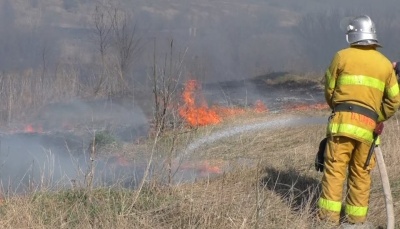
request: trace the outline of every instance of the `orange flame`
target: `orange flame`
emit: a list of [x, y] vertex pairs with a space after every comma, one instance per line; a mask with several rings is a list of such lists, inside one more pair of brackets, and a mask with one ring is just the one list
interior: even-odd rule
[[203, 100], [201, 105], [197, 108], [194, 94], [195, 96], [195, 91], [199, 89], [197, 81], [191, 80], [186, 83], [185, 88], [182, 95], [184, 102], [184, 106], [179, 109], [179, 114], [192, 126], [200, 126], [219, 123], [221, 121], [221, 117], [217, 113], [215, 110], [209, 109], [206, 103]]
[[255, 104], [255, 111], [258, 113], [267, 112], [268, 110], [268, 109], [264, 103], [260, 100], [257, 100]]
[[43, 128], [40, 126], [39, 126], [36, 128], [34, 128], [32, 124], [27, 124], [29, 125], [25, 126], [24, 131], [26, 133], [41, 133], [43, 132]]
[[[199, 92], [201, 92], [201, 88], [196, 80], [189, 80], [186, 84], [184, 90], [182, 94], [184, 105], [178, 109], [180, 116], [185, 119], [188, 124], [192, 126], [203, 126], [213, 124], [218, 124], [226, 117], [245, 113], [246, 110], [241, 108], [229, 108], [221, 106], [214, 105], [209, 108], [205, 100], [201, 95], [201, 93], [199, 97]], [[319, 104], [288, 104], [284, 106], [283, 110], [292, 111], [299, 111], [322, 110], [329, 108], [327, 104], [317, 103]], [[268, 112], [268, 108], [261, 100], [257, 100], [254, 105], [253, 111], [258, 112], [256, 113]]]
[[34, 131], [34, 129], [32, 125], [30, 124], [29, 124], [24, 128], [24, 132], [31, 133], [35, 132]]
[[214, 174], [221, 174], [224, 172], [221, 168], [222, 164], [218, 161], [211, 161], [205, 160], [203, 161], [191, 162], [187, 162], [179, 165], [179, 170], [184, 170], [182, 171], [188, 170], [192, 170], [197, 172], [200, 177], [202, 177]]
[[203, 163], [199, 165], [198, 169], [201, 175], [214, 174], [222, 174], [221, 168], [220, 167], [215, 165], [211, 165], [208, 161], [204, 161]]
[[[209, 108], [203, 97], [200, 96], [200, 101], [196, 101], [196, 92], [200, 91], [201, 88], [196, 80], [189, 80], [186, 84], [184, 90], [182, 94], [184, 105], [178, 110], [181, 117], [183, 117], [189, 125], [194, 126], [201, 126], [220, 123], [223, 119], [225, 117], [241, 114], [245, 113], [245, 110], [241, 108], [229, 108], [215, 105]], [[256, 101], [254, 110], [259, 113], [268, 111], [268, 110], [264, 103], [260, 100]]]

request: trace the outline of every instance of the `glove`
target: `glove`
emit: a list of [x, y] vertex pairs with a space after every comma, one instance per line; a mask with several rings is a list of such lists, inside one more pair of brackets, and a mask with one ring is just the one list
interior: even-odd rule
[[382, 131], [383, 133], [384, 124], [383, 122], [379, 122], [379, 124], [378, 122], [374, 130], [374, 134], [377, 135], [381, 135]]
[[325, 150], [327, 142], [327, 138], [325, 138], [320, 142], [319, 147], [319, 149], [316, 155], [314, 166], [315, 164], [315, 167], [316, 171], [321, 172], [323, 172], [324, 164], [324, 158]]

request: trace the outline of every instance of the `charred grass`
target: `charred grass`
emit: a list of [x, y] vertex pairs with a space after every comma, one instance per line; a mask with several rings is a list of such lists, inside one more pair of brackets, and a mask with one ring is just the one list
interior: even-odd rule
[[[318, 190], [321, 174], [314, 170], [313, 164], [319, 141], [323, 138], [325, 131], [325, 123], [278, 128], [262, 129], [239, 133], [204, 144], [200, 144], [187, 154], [187, 160], [197, 161], [207, 160], [221, 167], [224, 172], [216, 176], [203, 177], [195, 181], [178, 184], [163, 184], [156, 181], [148, 180], [138, 189], [131, 190], [117, 187], [62, 189], [58, 191], [41, 190], [25, 195], [11, 195], [5, 198], [0, 208], [0, 228], [7, 228], [330, 228], [315, 219], [315, 202], [318, 196]], [[181, 128], [178, 133], [168, 133], [162, 137], [123, 147], [127, 154], [133, 156], [136, 151], [167, 148], [166, 152], [178, 155], [184, 151], [190, 142], [239, 126], [244, 126], [266, 121], [292, 117], [286, 114], [267, 115], [253, 114], [246, 117], [233, 118], [219, 125], [192, 129]], [[382, 149], [390, 178], [396, 216], [400, 215], [399, 149], [400, 143], [398, 135], [400, 127], [398, 120], [400, 116], [396, 116], [387, 122], [382, 138]], [[385, 204], [378, 169], [372, 171], [373, 182], [368, 220], [376, 226], [384, 228], [386, 224]], [[295, 115], [309, 116], [311, 115], [328, 117], [329, 112], [322, 111]], [[396, 223], [400, 224], [400, 219], [396, 218]]]

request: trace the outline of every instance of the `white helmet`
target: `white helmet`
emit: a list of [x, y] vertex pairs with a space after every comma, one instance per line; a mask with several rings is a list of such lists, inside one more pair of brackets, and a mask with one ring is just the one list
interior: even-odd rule
[[376, 33], [375, 25], [368, 15], [361, 15], [351, 19], [346, 29], [346, 39], [349, 44], [354, 45], [375, 45], [380, 47], [381, 46], [378, 41]]

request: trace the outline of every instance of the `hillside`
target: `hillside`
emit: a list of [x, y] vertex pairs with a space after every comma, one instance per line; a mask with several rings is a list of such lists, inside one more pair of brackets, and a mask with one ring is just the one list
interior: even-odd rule
[[[80, 71], [89, 71], [81, 73], [85, 78], [92, 70], [86, 70], [98, 64], [98, 45], [94, 20], [96, 5], [109, 14], [114, 10], [118, 11], [120, 19], [127, 15], [129, 32], [135, 26], [135, 39], [140, 40], [140, 52], [135, 53], [134, 66], [129, 73], [140, 80], [144, 79], [153, 59], [154, 42], [156, 42], [156, 56], [162, 59], [168, 51], [169, 44], [173, 39], [176, 52], [185, 52], [185, 65], [188, 70], [202, 78], [210, 81], [242, 79], [275, 71], [286, 71], [300, 73], [312, 71], [320, 71], [326, 67], [335, 51], [346, 46], [343, 32], [339, 28], [340, 20], [344, 17], [355, 14], [366, 13], [372, 15], [379, 29], [379, 36], [385, 46], [382, 51], [391, 58], [397, 58], [398, 52], [390, 48], [396, 45], [395, 39], [398, 28], [396, 21], [399, 17], [397, 13], [398, 5], [391, 1], [381, 4], [373, 3], [369, 5], [364, 2], [360, 5], [355, 2], [347, 6], [344, 1], [326, 2], [316, 2], [312, 0], [293, 1], [263, 1], [259, 0], [245, 1], [240, 0], [230, 1], [184, 1], [180, 0], [160, 1], [153, 0], [149, 1], [92, 1], [48, 0], [17, 1], [2, 0], [1, 7], [0, 29], [3, 33], [0, 48], [3, 54], [0, 58], [0, 68], [6, 71], [18, 69], [40, 68], [43, 63], [43, 54], [45, 50], [47, 67], [52, 68], [61, 63], [71, 64]], [[117, 54], [109, 51], [113, 56], [114, 60]]]
[[[94, 16], [96, 6], [105, 6], [109, 9], [117, 9], [128, 15], [130, 26], [136, 25], [136, 36], [141, 39], [144, 48], [136, 67], [137, 74], [142, 74], [143, 69], [148, 67], [146, 62], [153, 49], [153, 41], [155, 37], [160, 44], [158, 48], [160, 53], [167, 49], [163, 44], [174, 38], [177, 48], [189, 47], [187, 59], [189, 65], [200, 65], [211, 74], [204, 76], [210, 80], [218, 76], [225, 79], [245, 78], [249, 75], [262, 74], [270, 69], [280, 70], [286, 66], [276, 61], [276, 58], [265, 53], [274, 52], [280, 56], [285, 55], [289, 62], [296, 61], [294, 56], [290, 56], [289, 50], [280, 48], [278, 52], [275, 47], [291, 46], [287, 30], [296, 25], [300, 15], [297, 10], [283, 6], [262, 1], [252, 1], [244, 3], [243, 1], [197, 1], [193, 2], [171, 1], [110, 1], [110, 4], [103, 5], [96, 1], [64, 1], [60, 0], [44, 1], [24, 1], [20, 0], [12, 1], [6, 0], [1, 3], [2, 9], [0, 24], [0, 30], [7, 31], [7, 36], [3, 39], [9, 48], [4, 47], [4, 53], [9, 53], [7, 59], [0, 57], [6, 61], [0, 66], [4, 69], [21, 69], [29, 67], [37, 68], [41, 64], [36, 57], [42, 54], [45, 48], [49, 50], [47, 55], [52, 55], [52, 59], [48, 61], [50, 67], [58, 61], [64, 62], [74, 60], [79, 61], [82, 66], [93, 64], [93, 58], [97, 55], [96, 50]], [[18, 47], [23, 46], [23, 51]]]

